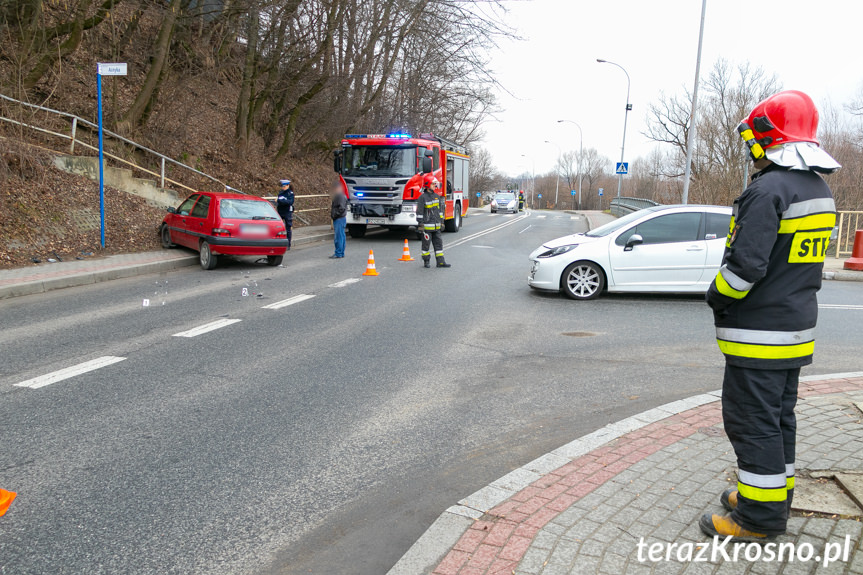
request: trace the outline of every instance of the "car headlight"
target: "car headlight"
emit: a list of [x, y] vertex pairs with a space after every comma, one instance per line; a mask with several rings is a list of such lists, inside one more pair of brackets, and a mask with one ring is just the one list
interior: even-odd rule
[[542, 258], [548, 258], [553, 257], [567, 253], [578, 246], [578, 244], [573, 244], [569, 245], [566, 245], [551, 249], [543, 253], [538, 255], [537, 257]]
[[511, 201], [510, 203], [509, 201], [508, 207], [512, 207], [511, 208], [516, 206], [516, 202], [515, 201]]
[[496, 201], [492, 201], [491, 204], [492, 207], [497, 207]]

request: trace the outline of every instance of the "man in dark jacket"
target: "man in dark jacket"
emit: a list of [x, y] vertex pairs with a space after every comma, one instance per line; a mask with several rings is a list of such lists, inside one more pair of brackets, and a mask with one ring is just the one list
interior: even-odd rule
[[732, 536], [745, 540], [762, 540], [784, 533], [793, 495], [796, 433], [795, 409], [800, 368], [812, 362], [818, 305], [815, 293], [820, 289], [823, 263], [836, 216], [831, 190], [818, 173], [831, 173], [840, 167], [819, 145], [816, 137], [818, 113], [811, 99], [801, 92], [785, 90], [761, 102], [738, 128], [759, 171], [735, 203], [723, 263], [707, 294], [707, 302], [714, 311], [718, 345], [727, 358], [721, 403], [725, 430], [738, 459], [738, 484], [721, 495], [720, 502], [731, 514], [723, 516], [707, 514], [701, 518], [700, 527], [707, 535]]
[[332, 201], [331, 206], [331, 216], [333, 223], [335, 252], [329, 259], [339, 259], [344, 258], [345, 253], [346, 237], [345, 231], [346, 227], [347, 205], [347, 199], [341, 184], [337, 184], [332, 187], [331, 194]]
[[444, 260], [443, 243], [441, 232], [444, 220], [445, 200], [435, 192], [440, 186], [439, 181], [430, 174], [424, 177], [423, 184], [423, 190], [417, 202], [417, 222], [418, 228], [422, 234], [422, 257], [425, 268], [430, 268], [431, 248], [433, 243], [438, 268], [448, 268], [452, 266]]
[[292, 239], [292, 233], [293, 217], [295, 196], [292, 184], [290, 180], [280, 180], [280, 191], [277, 197], [277, 210], [280, 216], [283, 220], [286, 228], [286, 237], [288, 241], [288, 249], [290, 250]]

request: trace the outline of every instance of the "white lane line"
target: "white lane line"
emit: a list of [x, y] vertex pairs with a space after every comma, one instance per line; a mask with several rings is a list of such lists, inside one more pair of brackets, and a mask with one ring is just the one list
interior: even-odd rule
[[544, 215], [541, 215], [537, 216], [537, 219], [544, 219], [548, 216]]
[[528, 217], [531, 214], [527, 213], [526, 214], [515, 219], [510, 220], [487, 229], [465, 237], [458, 241], [446, 246], [447, 250], [466, 243], [484, 235], [494, 232], [516, 223]]
[[488, 215], [491, 217], [496, 217], [497, 214], [495, 213], [489, 213]]
[[494, 246], [478, 245], [473, 245], [475, 246], [470, 246], [475, 248], [490, 249], [494, 249]]
[[277, 310], [289, 306], [311, 299], [315, 297], [315, 295], [303, 294], [277, 302], [264, 306], [262, 306], [262, 309], [266, 309]]
[[580, 218], [576, 216], [572, 216], [571, 215], [570, 220], [577, 220]]
[[863, 310], [863, 305], [839, 304], [819, 304], [818, 308], [825, 309], [831, 309], [854, 310]]
[[523, 233], [532, 227], [532, 223], [531, 225], [529, 225], [525, 228], [519, 232], [518, 233], [519, 235]]
[[181, 337], [192, 338], [227, 326], [242, 321], [239, 319], [221, 319], [186, 331], [173, 334], [173, 337]]
[[510, 218], [514, 216], [516, 214], [507, 214], [502, 217], [506, 218]]
[[25, 387], [33, 389], [39, 388], [67, 379], [117, 363], [126, 359], [125, 357], [105, 356], [90, 361], [21, 382], [13, 385], [20, 387]]
[[332, 288], [339, 288], [359, 282], [363, 279], [361, 278], [350, 278], [330, 285], [327, 287]]

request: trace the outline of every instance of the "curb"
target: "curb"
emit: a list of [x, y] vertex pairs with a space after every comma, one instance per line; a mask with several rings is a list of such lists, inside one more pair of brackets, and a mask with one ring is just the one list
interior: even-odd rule
[[[662, 420], [721, 399], [721, 389], [668, 403], [607, 425], [560, 447], [514, 470], [448, 508], [410, 548], [389, 571], [386, 575], [414, 575], [431, 573], [476, 520], [495, 507], [550, 472], [624, 435]], [[800, 383], [863, 376], [863, 372], [851, 372], [800, 377]]]
[[863, 282], [863, 272], [847, 271], [824, 271], [821, 277], [825, 280], [842, 281], [852, 281]]

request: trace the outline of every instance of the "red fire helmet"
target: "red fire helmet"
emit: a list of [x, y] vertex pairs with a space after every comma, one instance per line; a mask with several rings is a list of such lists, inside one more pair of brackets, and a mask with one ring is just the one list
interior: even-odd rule
[[433, 190], [437, 189], [439, 187], [440, 183], [435, 176], [431, 174], [426, 174], [423, 179], [423, 187]]
[[816, 137], [819, 117], [815, 104], [809, 96], [801, 91], [787, 90], [773, 95], [756, 105], [744, 123], [752, 130], [756, 142], [766, 149], [775, 146], [795, 142], [810, 142], [820, 145]]

